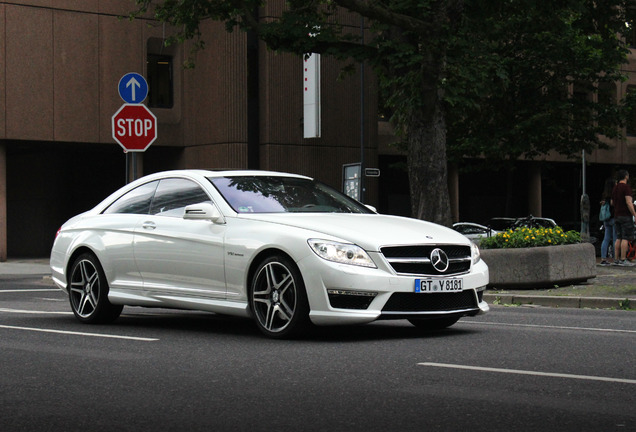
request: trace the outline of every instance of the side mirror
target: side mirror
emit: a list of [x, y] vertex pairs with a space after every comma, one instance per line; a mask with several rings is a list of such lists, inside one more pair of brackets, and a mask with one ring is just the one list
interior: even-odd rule
[[183, 218], [187, 220], [207, 220], [212, 222], [221, 224], [225, 222], [223, 217], [217, 208], [213, 204], [206, 202], [202, 203], [196, 204], [186, 206]]

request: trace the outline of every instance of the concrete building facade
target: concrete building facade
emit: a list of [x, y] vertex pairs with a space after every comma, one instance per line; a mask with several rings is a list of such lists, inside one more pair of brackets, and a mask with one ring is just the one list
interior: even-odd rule
[[[158, 120], [158, 139], [137, 160], [138, 175], [178, 168], [255, 168], [293, 172], [313, 176], [341, 190], [343, 181], [343, 166], [364, 160], [365, 166], [380, 168], [381, 178], [365, 178], [365, 201], [385, 213], [411, 215], [403, 155], [389, 145], [395, 139], [387, 123], [378, 121], [376, 85], [370, 73], [362, 81], [358, 73], [339, 80], [342, 63], [323, 57], [320, 71], [321, 133], [319, 138], [303, 138], [303, 59], [287, 54], [276, 54], [242, 32], [225, 33], [224, 25], [207, 21], [202, 28], [207, 47], [196, 56], [194, 70], [180, 67], [190, 54], [190, 45], [164, 47], [163, 42], [171, 31], [153, 20], [122, 18], [134, 8], [134, 0], [0, 0], [0, 111], [0, 262], [8, 257], [47, 257], [57, 229], [68, 218], [90, 208], [126, 182], [127, 157], [112, 136], [111, 118], [123, 103], [117, 92], [119, 79], [129, 71], [143, 74], [154, 88], [158, 87], [151, 62], [169, 60], [169, 98], [147, 103]], [[581, 163], [552, 155], [539, 161], [519, 161], [513, 171], [469, 173], [449, 167], [449, 185], [454, 219], [483, 222], [491, 217], [536, 215], [554, 218], [563, 225], [580, 221], [580, 200], [583, 179]], [[636, 118], [623, 139], [610, 142], [611, 149], [587, 154], [587, 191], [594, 206], [598, 200], [604, 180], [619, 167], [633, 168], [636, 163]], [[629, 64], [624, 67], [630, 79], [610, 90], [618, 100], [636, 86], [636, 50], [632, 50]], [[340, 18], [355, 32], [359, 25], [359, 17], [345, 14]], [[264, 16], [280, 14], [281, 3], [262, 11]]]
[[[148, 106], [158, 119], [158, 139], [137, 160], [139, 175], [166, 169], [193, 168], [255, 168], [294, 172], [315, 177], [340, 189], [342, 182], [342, 165], [360, 162], [362, 148], [370, 165], [377, 159], [377, 102], [371, 77], [364, 80], [365, 112], [360, 109], [361, 80], [357, 77], [338, 79], [342, 65], [325, 57], [321, 63], [321, 133], [319, 138], [303, 138], [303, 58], [274, 53], [242, 32], [227, 33], [222, 24], [207, 21], [203, 28], [207, 48], [196, 56], [194, 70], [181, 67], [190, 54], [189, 45], [165, 47], [163, 42], [170, 30], [151, 20], [121, 18], [135, 8], [133, 0], [20, 0], [0, 3], [0, 117], [0, 258], [48, 255], [57, 229], [66, 219], [93, 206], [126, 181], [126, 155], [112, 137], [111, 118], [123, 103], [118, 94], [118, 80], [129, 71], [149, 77], [149, 59], [154, 56], [171, 59], [171, 103]], [[369, 185], [368, 201], [374, 205], [374, 185]], [[262, 11], [265, 15], [278, 13], [275, 9]], [[360, 24], [352, 16], [352, 27]]]

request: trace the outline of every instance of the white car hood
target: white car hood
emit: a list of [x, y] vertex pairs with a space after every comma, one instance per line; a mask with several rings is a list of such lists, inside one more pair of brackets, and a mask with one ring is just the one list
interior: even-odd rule
[[281, 214], [239, 214], [239, 218], [262, 221], [296, 227], [312, 231], [311, 236], [320, 238], [320, 234], [357, 244], [368, 251], [379, 251], [380, 246], [421, 244], [458, 244], [469, 245], [470, 241], [465, 237], [452, 229], [425, 221], [403, 217], [373, 214], [315, 213], [283, 213]]

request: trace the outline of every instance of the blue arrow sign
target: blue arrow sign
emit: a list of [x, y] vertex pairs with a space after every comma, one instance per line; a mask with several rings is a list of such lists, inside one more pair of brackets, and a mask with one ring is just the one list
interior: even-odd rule
[[137, 73], [126, 73], [120, 80], [118, 86], [119, 95], [126, 103], [133, 104], [139, 104], [148, 96], [148, 86], [147, 82], [143, 76]]

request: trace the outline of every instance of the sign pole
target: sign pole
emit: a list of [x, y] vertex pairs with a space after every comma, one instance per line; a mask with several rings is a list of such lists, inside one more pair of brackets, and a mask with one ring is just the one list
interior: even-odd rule
[[125, 156], [125, 184], [128, 184], [130, 181], [130, 174], [129, 176], [130, 168], [129, 154], [128, 152], [124, 152]]
[[[359, 201], [364, 204], [365, 198], [365, 180], [362, 174], [365, 170], [365, 156], [364, 152], [365, 136], [365, 87], [365, 65], [363, 59], [360, 64], [360, 175], [360, 190]], [[361, 16], [360, 28], [362, 44], [364, 45], [364, 16]]]
[[132, 155], [133, 173], [133, 181], [137, 179], [138, 178], [137, 165], [137, 153], [135, 152], [134, 151]]

